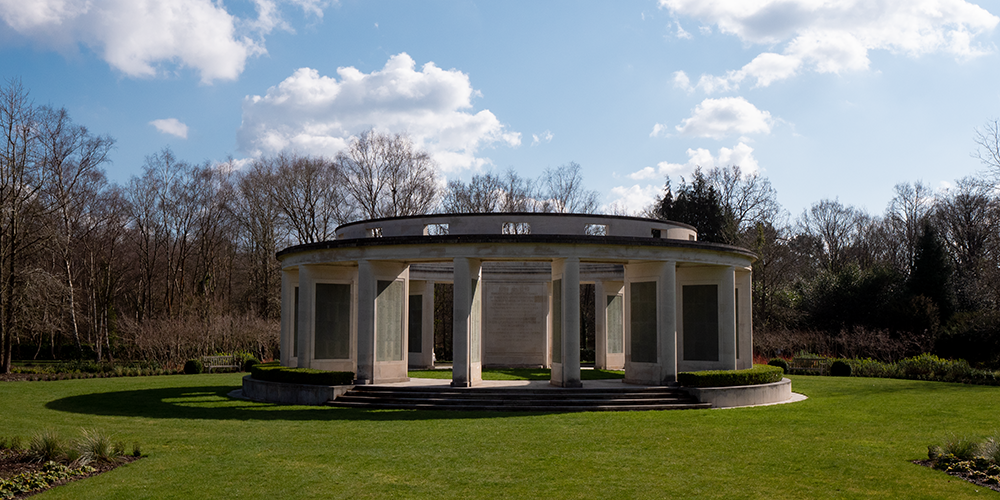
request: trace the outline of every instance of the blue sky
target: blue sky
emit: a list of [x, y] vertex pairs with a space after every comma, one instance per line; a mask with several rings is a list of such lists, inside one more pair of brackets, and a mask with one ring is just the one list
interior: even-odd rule
[[659, 193], [666, 175], [690, 175], [695, 166], [737, 164], [768, 176], [793, 219], [812, 203], [828, 197], [881, 214], [896, 183], [922, 180], [937, 189], [983, 168], [973, 157], [975, 128], [1000, 115], [1000, 1], [975, 3], [958, 0], [789, 0], [501, 1], [131, 0], [0, 0], [0, 78], [20, 78], [37, 103], [66, 107], [77, 122], [118, 140], [107, 174], [121, 184], [140, 173], [145, 156], [169, 146], [179, 158], [194, 162], [246, 159], [283, 150], [332, 155], [358, 133], [369, 128], [406, 133], [435, 157], [442, 179], [466, 179], [477, 172], [512, 168], [527, 178], [573, 160], [581, 165], [588, 188], [599, 191], [603, 203], [639, 210]]

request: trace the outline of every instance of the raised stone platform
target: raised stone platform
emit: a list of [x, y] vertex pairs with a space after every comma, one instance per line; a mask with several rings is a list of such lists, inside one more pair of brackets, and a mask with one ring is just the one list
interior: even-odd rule
[[362, 386], [322, 386], [259, 381], [248, 375], [243, 378], [243, 397], [255, 401], [284, 404], [317, 405], [379, 409], [437, 409], [475, 411], [616, 411], [723, 408], [777, 404], [802, 400], [806, 397], [791, 392], [791, 381], [786, 378], [779, 382], [763, 385], [714, 388], [684, 388], [625, 384], [620, 380], [587, 380], [584, 388], [561, 388], [552, 386], [548, 381], [484, 381], [482, 386], [471, 388], [453, 388], [448, 380], [414, 378], [402, 383]]

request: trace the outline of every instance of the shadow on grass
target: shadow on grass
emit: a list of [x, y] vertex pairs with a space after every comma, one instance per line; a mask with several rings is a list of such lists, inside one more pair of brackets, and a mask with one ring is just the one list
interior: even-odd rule
[[325, 421], [349, 420], [394, 421], [501, 418], [520, 417], [546, 414], [548, 412], [494, 412], [411, 410], [367, 410], [312, 406], [293, 406], [259, 403], [229, 398], [227, 394], [238, 388], [233, 386], [190, 387], [165, 388], [86, 394], [57, 399], [44, 405], [47, 409], [64, 412], [90, 415], [136, 417], [168, 419], [252, 420]]

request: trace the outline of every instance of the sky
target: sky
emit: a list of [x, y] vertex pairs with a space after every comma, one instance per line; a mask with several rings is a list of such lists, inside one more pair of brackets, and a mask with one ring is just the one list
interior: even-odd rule
[[441, 182], [512, 169], [525, 178], [573, 161], [581, 166], [586, 188], [597, 191], [604, 210], [621, 207], [636, 214], [660, 196], [668, 174], [675, 184], [698, 168], [733, 165], [768, 178], [791, 219], [824, 198], [881, 214], [899, 183], [920, 181], [941, 190], [963, 177], [984, 172], [976, 158], [975, 131], [1000, 115], [1000, 0], [975, 3], [961, 0], [696, 0], [592, 1], [118, 0], [0, 0], [0, 79], [19, 79], [37, 104], [66, 108], [75, 122], [117, 141], [106, 170], [111, 181], [124, 183], [141, 173], [146, 157], [169, 147], [178, 158], [195, 163], [237, 160], [237, 164], [281, 152], [333, 156], [364, 129], [406, 134], [434, 158]]

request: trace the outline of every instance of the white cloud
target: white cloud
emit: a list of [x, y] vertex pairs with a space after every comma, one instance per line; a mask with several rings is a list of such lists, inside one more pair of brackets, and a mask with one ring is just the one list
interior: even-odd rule
[[521, 144], [521, 134], [507, 129], [489, 109], [471, 113], [471, 98], [479, 93], [473, 90], [467, 75], [457, 70], [444, 70], [429, 62], [416, 71], [414, 59], [402, 52], [390, 58], [381, 70], [364, 73], [353, 67], [338, 68], [336, 77], [324, 76], [312, 68], [301, 68], [276, 86], [269, 88], [264, 96], [247, 96], [243, 103], [243, 121], [238, 133], [238, 144], [242, 151], [255, 155], [291, 150], [306, 154], [334, 155], [348, 144], [351, 137], [369, 128], [395, 133], [408, 133], [415, 144], [431, 153], [444, 172], [490, 164], [490, 159], [476, 156], [481, 148], [497, 145], [516, 147]]
[[175, 118], [174, 118], [152, 120], [154, 121], [148, 122], [155, 127], [159, 132], [176, 136], [183, 139], [187, 139], [188, 126]]
[[[0, 19], [14, 32], [44, 48], [71, 52], [81, 45], [95, 52], [114, 68], [131, 77], [150, 77], [169, 72], [175, 67], [187, 67], [198, 71], [203, 83], [236, 79], [242, 72], [248, 58], [266, 53], [263, 36], [277, 28], [290, 29], [281, 17], [277, 0], [254, 0], [257, 12], [257, 19], [238, 18], [229, 13], [219, 0], [0, 0]], [[308, 13], [321, 15], [325, 2], [314, 0], [289, 0]]]
[[531, 146], [535, 146], [543, 142], [546, 143], [550, 143], [554, 137], [551, 131], [547, 130], [541, 134], [532, 134], [532, 139]]
[[663, 179], [667, 176], [680, 175], [687, 175], [694, 172], [696, 168], [708, 169], [736, 165], [740, 166], [743, 173], [750, 173], [759, 171], [759, 164], [753, 156], [753, 148], [741, 141], [732, 148], [721, 147], [717, 155], [713, 155], [709, 150], [701, 148], [687, 150], [688, 160], [684, 163], [672, 163], [668, 161], [664, 161], [657, 164], [657, 175], [653, 175], [651, 166], [629, 175], [635, 180], [657, 178]]
[[[824, 74], [868, 69], [870, 63], [868, 51], [884, 50], [914, 57], [932, 53], [946, 53], [961, 59], [973, 58], [991, 51], [973, 41], [982, 33], [992, 30], [1000, 19], [979, 6], [960, 0], [839, 0], [825, 1], [803, 0], [659, 0], [660, 6], [670, 10], [673, 15], [688, 16], [717, 27], [722, 32], [735, 35], [747, 44], [786, 45], [781, 53], [764, 52], [740, 69], [727, 72], [724, 76], [703, 76], [695, 87], [705, 92], [730, 91], [747, 79], [754, 81], [754, 86], [767, 86], [774, 82], [789, 78], [807, 68]], [[684, 89], [683, 83], [675, 80], [675, 85]]]
[[615, 199], [607, 206], [612, 207], [623, 207], [629, 214], [638, 214], [650, 206], [659, 199], [662, 194], [663, 185], [647, 185], [643, 186], [637, 184], [632, 186], [619, 186], [611, 188], [611, 195]]
[[677, 30], [676, 36], [680, 39], [692, 39], [692, 35], [683, 28], [678, 21], [675, 21], [676, 26]]
[[669, 176], [689, 176], [699, 167], [704, 170], [735, 165], [740, 166], [743, 173], [747, 174], [759, 171], [759, 164], [753, 156], [753, 149], [742, 140], [732, 148], [721, 147], [714, 156], [708, 149], [687, 149], [688, 160], [683, 163], [659, 162], [656, 167], [647, 167], [627, 175], [631, 180], [646, 182], [629, 186], [618, 186], [611, 189], [612, 196], [617, 197], [610, 205], [627, 207], [630, 213], [637, 213], [649, 206], [661, 196], [664, 180]]
[[657, 137], [664, 133], [664, 136], [667, 129], [667, 125], [659, 123], [655, 123], [649, 135], [651, 137]]
[[694, 110], [691, 117], [684, 119], [680, 125], [676, 126], [676, 130], [684, 135], [720, 139], [731, 134], [749, 134], [758, 133], [769, 134], [773, 121], [769, 112], [759, 110], [752, 104], [741, 97], [727, 97], [718, 99], [704, 99]]

